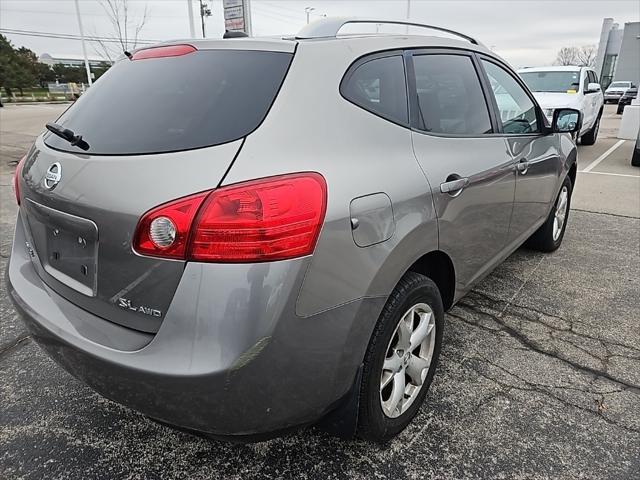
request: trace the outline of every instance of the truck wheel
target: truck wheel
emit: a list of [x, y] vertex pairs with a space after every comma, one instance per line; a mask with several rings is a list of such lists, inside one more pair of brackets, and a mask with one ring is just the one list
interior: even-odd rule
[[595, 123], [591, 129], [586, 134], [582, 135], [581, 140], [581, 144], [589, 146], [590, 145], [595, 145], [597, 137], [599, 131], [599, 127], [600, 123], [601, 113], [600, 113], [597, 118]]
[[631, 165], [633, 166], [640, 167], [640, 135], [636, 141], [635, 147], [632, 156]]

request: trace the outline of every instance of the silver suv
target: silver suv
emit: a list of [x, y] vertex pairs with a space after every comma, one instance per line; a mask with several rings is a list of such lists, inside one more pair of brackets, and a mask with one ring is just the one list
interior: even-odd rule
[[196, 432], [238, 439], [260, 439], [291, 428], [320, 422], [330, 431], [379, 441], [388, 439], [406, 427], [422, 404], [437, 367], [446, 310], [524, 242], [543, 251], [554, 251], [562, 242], [576, 170], [576, 149], [570, 135], [581, 127], [578, 110], [556, 109], [551, 126], [523, 82], [504, 61], [469, 36], [419, 24], [458, 39], [413, 35], [337, 35], [344, 24], [382, 22], [328, 18], [306, 27], [295, 38], [271, 39], [239, 38], [167, 43], [126, 54], [39, 138], [18, 167], [15, 183], [19, 212], [8, 272], [8, 289], [17, 309], [43, 348], [63, 367], [105, 396], [159, 421]]

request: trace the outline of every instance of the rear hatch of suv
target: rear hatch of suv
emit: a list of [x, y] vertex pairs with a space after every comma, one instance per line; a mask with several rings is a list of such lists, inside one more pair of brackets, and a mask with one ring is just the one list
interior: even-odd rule
[[119, 61], [55, 122], [82, 137], [89, 147], [82, 149], [51, 133], [41, 135], [28, 155], [20, 173], [21, 210], [33, 263], [43, 281], [60, 295], [82, 308], [103, 318], [131, 328], [152, 333], [158, 330], [183, 273], [185, 261], [142, 256], [133, 251], [132, 242], [138, 222], [145, 212], [168, 201], [217, 187], [230, 167], [246, 136], [258, 127], [268, 112], [283, 82], [293, 56], [294, 43], [274, 49], [196, 48], [190, 45], [164, 46], [139, 51]]

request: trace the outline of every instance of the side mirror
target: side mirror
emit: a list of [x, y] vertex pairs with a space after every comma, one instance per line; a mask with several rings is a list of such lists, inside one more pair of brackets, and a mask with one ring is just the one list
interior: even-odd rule
[[601, 91], [601, 87], [598, 83], [592, 82], [594, 83], [588, 83], [587, 89], [585, 93], [596, 93]]
[[578, 110], [567, 108], [557, 109], [553, 113], [552, 129], [554, 133], [572, 133], [577, 132], [580, 130], [582, 122], [582, 116], [580, 111]]

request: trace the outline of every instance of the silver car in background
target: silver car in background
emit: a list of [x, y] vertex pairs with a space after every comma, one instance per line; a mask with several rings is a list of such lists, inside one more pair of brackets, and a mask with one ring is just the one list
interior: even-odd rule
[[607, 87], [604, 93], [604, 102], [607, 103], [611, 102], [614, 103], [618, 103], [619, 99], [626, 93], [626, 91], [635, 86], [631, 81], [614, 81]]
[[135, 51], [121, 59], [38, 139], [17, 168], [15, 183], [19, 212], [8, 270], [8, 289], [16, 308], [43, 348], [64, 368], [97, 391], [158, 421], [207, 435], [252, 440], [318, 422], [337, 434], [384, 442], [404, 429], [420, 408], [434, 375], [443, 338], [444, 312], [523, 243], [544, 251], [555, 251], [563, 240], [576, 172], [576, 149], [570, 134], [580, 129], [580, 113], [570, 109], [556, 109], [551, 126], [523, 82], [504, 61], [469, 36], [436, 27], [412, 25], [446, 33], [455, 38], [414, 35], [337, 35], [344, 24], [382, 22], [328, 18], [307, 26], [296, 37], [279, 39], [238, 38], [167, 43]]

